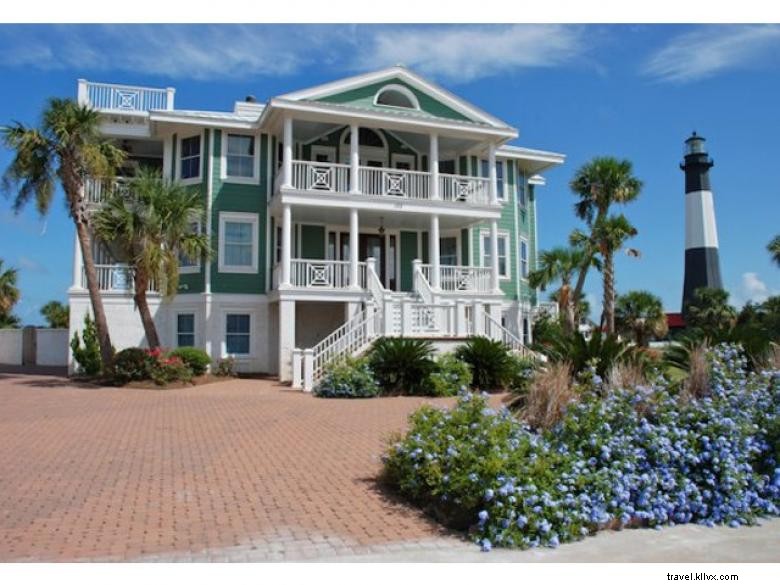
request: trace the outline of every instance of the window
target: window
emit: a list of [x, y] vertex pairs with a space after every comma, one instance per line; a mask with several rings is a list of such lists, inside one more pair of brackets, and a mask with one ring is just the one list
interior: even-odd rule
[[[498, 240], [498, 253], [499, 275], [502, 278], [509, 278], [510, 274], [509, 269], [508, 253], [509, 247], [509, 235], [505, 233], [499, 233]], [[482, 267], [491, 267], [491, 238], [489, 233], [483, 233], [481, 238], [482, 242]]]
[[528, 242], [522, 239], [520, 241], [520, 269], [522, 278], [527, 278], [529, 270], [528, 251]]
[[180, 179], [184, 180], [189, 179], [197, 179], [200, 177], [201, 145], [201, 139], [200, 134], [192, 137], [181, 139], [181, 145], [180, 168]]
[[393, 107], [415, 109], [420, 109], [419, 102], [413, 92], [406, 87], [401, 85], [391, 85], [383, 87], [377, 94], [374, 101], [375, 105], [389, 106]]
[[[200, 269], [200, 258], [191, 258], [187, 256], [180, 250], [178, 254], [179, 270], [180, 273], [197, 273]], [[190, 225], [190, 231], [195, 234], [199, 234], [201, 230], [200, 222], [192, 222]]]
[[516, 187], [516, 193], [517, 203], [520, 208], [525, 208], [527, 203], [526, 196], [526, 192], [525, 181], [522, 175], [518, 175]]
[[255, 136], [235, 134], [228, 134], [225, 161], [226, 177], [231, 178], [238, 178], [251, 179], [255, 177]]
[[504, 165], [502, 161], [497, 161], [496, 164], [497, 188], [497, 193], [496, 195], [499, 200], [503, 200], [505, 198], [504, 191]]
[[457, 265], [457, 237], [440, 237], [440, 264], [452, 266]]
[[257, 271], [258, 259], [258, 220], [256, 214], [240, 213], [220, 213], [220, 220], [219, 239], [220, 243], [219, 252], [219, 271], [224, 272], [237, 272], [252, 273]]
[[177, 322], [176, 339], [177, 347], [191, 347], [195, 346], [195, 317], [193, 313], [179, 313], [177, 316]]
[[246, 314], [226, 314], [226, 332], [225, 339], [226, 353], [229, 355], [249, 355], [250, 351], [250, 315]]

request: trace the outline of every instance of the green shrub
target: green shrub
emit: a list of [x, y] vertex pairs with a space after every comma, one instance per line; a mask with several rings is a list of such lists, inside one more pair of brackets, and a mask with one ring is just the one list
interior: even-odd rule
[[170, 352], [168, 357], [178, 357], [187, 365], [195, 376], [199, 376], [205, 374], [211, 362], [210, 356], [204, 350], [193, 347], [180, 347]]
[[535, 376], [537, 367], [537, 362], [533, 358], [523, 357], [512, 354], [510, 354], [511, 366], [511, 373], [508, 384], [510, 392], [519, 397], [523, 396], [527, 393]]
[[184, 362], [180, 357], [166, 357], [162, 355], [157, 355], [154, 359], [150, 372], [150, 377], [156, 384], [162, 386], [174, 382], [190, 382], [193, 375], [192, 371]]
[[154, 360], [145, 349], [131, 347], [118, 352], [114, 357], [111, 372], [115, 383], [122, 385], [132, 381], [146, 380], [150, 378], [152, 369], [154, 365]]
[[438, 356], [435, 361], [436, 368], [429, 376], [431, 394], [434, 396], [455, 396], [460, 391], [466, 390], [471, 384], [472, 380], [471, 371], [466, 363], [460, 360], [451, 353], [446, 353]]
[[506, 346], [498, 341], [491, 340], [485, 337], [473, 337], [455, 351], [456, 357], [468, 364], [472, 374], [472, 384], [475, 388], [486, 391], [495, 391], [504, 389], [509, 383], [514, 372], [512, 358]]
[[233, 357], [221, 358], [217, 363], [215, 374], [221, 377], [233, 377], [236, 375], [235, 364], [235, 360]]
[[369, 356], [370, 366], [383, 392], [388, 394], [399, 395], [426, 395], [430, 393], [429, 384], [429, 377], [436, 367], [432, 358], [433, 350], [431, 343], [425, 340], [402, 338], [380, 338], [374, 345]]
[[83, 340], [83, 346], [77, 330], [74, 334], [70, 344], [74, 358], [78, 366], [78, 373], [90, 376], [95, 376], [101, 373], [103, 367], [97, 335], [97, 330], [94, 322], [87, 313], [84, 318], [84, 327], [82, 332]]
[[646, 355], [628, 342], [622, 340], [615, 335], [604, 335], [600, 330], [595, 329], [588, 340], [581, 332], [577, 331], [570, 334], [559, 333], [555, 335], [543, 345], [534, 345], [534, 348], [542, 352], [553, 362], [565, 362], [571, 365], [572, 376], [576, 377], [581, 373], [592, 366], [596, 367], [596, 374], [603, 379], [616, 364], [632, 361], [649, 367], [649, 362]]
[[367, 358], [347, 358], [337, 360], [327, 365], [325, 369], [325, 374], [322, 381], [314, 390], [316, 396], [328, 398], [368, 398], [378, 396], [380, 389], [375, 379]]

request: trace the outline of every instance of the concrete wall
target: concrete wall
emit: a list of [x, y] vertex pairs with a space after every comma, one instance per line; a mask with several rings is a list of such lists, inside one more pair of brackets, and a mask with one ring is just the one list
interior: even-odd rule
[[7, 365], [22, 365], [23, 333], [22, 329], [0, 329], [0, 364]]
[[309, 348], [314, 346], [345, 322], [346, 310], [345, 302], [314, 302], [296, 301], [296, 319], [295, 346], [299, 348]]
[[37, 340], [36, 365], [47, 366], [65, 366], [68, 364], [69, 342], [69, 331], [66, 329], [46, 329], [40, 328], [36, 330]]

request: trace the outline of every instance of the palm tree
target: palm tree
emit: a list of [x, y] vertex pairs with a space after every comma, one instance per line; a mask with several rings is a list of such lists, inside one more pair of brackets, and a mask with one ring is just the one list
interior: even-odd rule
[[737, 312], [728, 302], [729, 294], [726, 290], [704, 287], [694, 290], [694, 297], [684, 308], [684, 315], [687, 326], [701, 330], [707, 337], [715, 337], [722, 333], [731, 329], [737, 321]]
[[50, 328], [69, 328], [69, 307], [56, 300], [54, 300], [45, 304], [40, 310], [41, 315], [46, 319]]
[[134, 300], [140, 315], [149, 348], [159, 347], [160, 340], [147, 300], [147, 292], [151, 284], [157, 285], [167, 300], [177, 293], [180, 255], [191, 261], [210, 256], [209, 239], [192, 227], [202, 224], [204, 209], [199, 192], [189, 190], [179, 184], [163, 181], [158, 172], [141, 170], [128, 192], [116, 191], [110, 194], [93, 219], [95, 232], [108, 246], [114, 257], [130, 266], [134, 284]]
[[[591, 237], [595, 225], [606, 220], [612, 204], [626, 204], [636, 199], [641, 192], [642, 182], [632, 175], [632, 163], [627, 160], [619, 160], [613, 157], [596, 157], [578, 169], [570, 183], [571, 190], [580, 199], [575, 205], [575, 214], [585, 222], [591, 230]], [[584, 246], [593, 256], [606, 246], [604, 242], [599, 242], [588, 236], [584, 236], [578, 229], [570, 236], [570, 243]], [[582, 294], [589, 269], [592, 264], [587, 262], [581, 267], [574, 290], [574, 299]]]
[[89, 229], [89, 219], [84, 200], [84, 181], [87, 176], [112, 177], [124, 158], [123, 152], [99, 136], [99, 112], [68, 99], [51, 98], [44, 112], [40, 128], [32, 128], [16, 122], [2, 130], [4, 144], [14, 152], [14, 157], [3, 175], [3, 188], [8, 194], [15, 190], [13, 208], [17, 213], [32, 199], [41, 216], [47, 213], [53, 200], [57, 180], [62, 185], [70, 217], [74, 222], [83, 258], [86, 280], [96, 324], [103, 363], [108, 364], [112, 357], [112, 348], [92, 253], [92, 241]]
[[617, 328], [620, 333], [632, 336], [637, 345], [641, 347], [647, 347], [651, 337], [664, 337], [668, 331], [668, 327], [661, 299], [648, 291], [632, 291], [623, 295], [618, 296], [615, 309], [615, 317]]
[[[614, 312], [615, 298], [614, 254], [622, 249], [626, 241], [637, 234], [637, 230], [630, 223], [623, 214], [615, 216], [610, 216], [598, 221], [593, 227], [592, 236], [597, 246], [603, 262], [603, 304], [602, 323], [606, 330], [607, 334], [615, 334], [615, 316]], [[638, 256], [639, 252], [632, 248], [627, 248], [626, 253], [632, 256]]]
[[776, 235], [773, 239], [768, 245], [767, 248], [772, 256], [773, 261], [780, 267], [780, 235]]
[[4, 261], [0, 258], [0, 315], [8, 315], [14, 306], [18, 301], [20, 297], [20, 292], [16, 285], [17, 284], [18, 270], [11, 268], [3, 270]]
[[529, 274], [529, 284], [534, 288], [545, 288], [553, 282], [560, 281], [561, 285], [555, 296], [558, 304], [559, 313], [563, 318], [564, 328], [569, 332], [575, 329], [575, 314], [579, 313], [574, 296], [572, 295], [571, 282], [576, 272], [582, 269], [583, 265], [590, 259], [589, 265], [597, 261], [593, 255], [589, 255], [584, 248], [571, 247], [567, 248], [557, 247], [550, 250], [542, 252], [539, 257], [537, 269]]

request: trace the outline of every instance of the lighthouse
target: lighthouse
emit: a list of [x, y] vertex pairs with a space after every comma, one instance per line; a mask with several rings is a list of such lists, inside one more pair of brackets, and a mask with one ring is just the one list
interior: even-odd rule
[[688, 302], [692, 300], [696, 289], [703, 287], [721, 289], [722, 285], [713, 197], [710, 185], [709, 170], [714, 164], [706, 151], [705, 139], [694, 132], [685, 142], [684, 162], [679, 166], [685, 173], [685, 270], [682, 305], [684, 312]]

